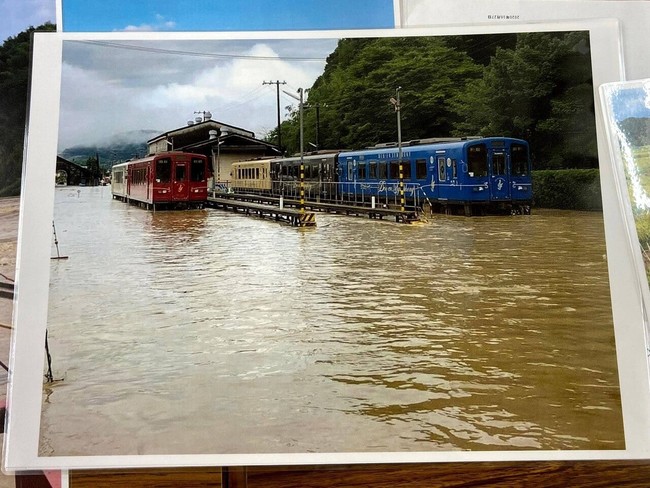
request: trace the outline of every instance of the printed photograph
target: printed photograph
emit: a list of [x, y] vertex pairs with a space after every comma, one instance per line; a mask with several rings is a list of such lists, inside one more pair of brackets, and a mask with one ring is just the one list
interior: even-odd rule
[[600, 450], [625, 450], [597, 155], [590, 31], [434, 36], [242, 40], [64, 40], [52, 241], [39, 456], [188, 454]]
[[603, 90], [612, 140], [615, 152], [619, 155], [619, 168], [625, 181], [644, 262], [646, 278], [650, 278], [650, 197], [648, 193], [650, 189], [650, 81], [624, 82], [605, 86]]

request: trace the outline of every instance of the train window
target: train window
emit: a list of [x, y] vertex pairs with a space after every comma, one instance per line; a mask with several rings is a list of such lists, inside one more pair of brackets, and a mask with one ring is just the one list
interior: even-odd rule
[[387, 179], [387, 163], [385, 162], [379, 162], [378, 169], [378, 178], [381, 179]]
[[364, 163], [359, 163], [358, 168], [358, 179], [361, 180], [365, 180], [366, 178], [366, 171], [367, 165]]
[[132, 176], [132, 184], [143, 184], [146, 180], [145, 181], [146, 169], [144, 168], [137, 168], [139, 169], [134, 169]]
[[186, 176], [185, 166], [184, 164], [182, 165], [178, 165], [176, 166], [175, 175], [175, 181], [184, 181]]
[[512, 144], [511, 149], [511, 169], [512, 175], [517, 176], [526, 176], [528, 173], [528, 159], [526, 146], [522, 144]]
[[305, 165], [304, 168], [304, 178], [307, 179], [311, 178], [312, 177], [311, 172], [312, 174], [312, 169], [311, 165]]
[[350, 162], [348, 162], [348, 181], [352, 181], [354, 180], [354, 176], [353, 172], [354, 164]]
[[191, 181], [195, 182], [199, 182], [205, 180], [205, 165], [202, 159], [195, 158], [191, 160], [190, 173], [190, 177]]
[[506, 165], [505, 154], [501, 152], [497, 153], [495, 152], [492, 156], [492, 169], [494, 175], [506, 175]]
[[416, 169], [416, 179], [426, 179], [427, 177], [427, 161], [424, 159], [419, 159], [415, 161]]
[[377, 163], [375, 162], [370, 162], [369, 165], [369, 173], [368, 178], [371, 179], [377, 179]]
[[155, 177], [157, 182], [162, 183], [168, 183], [171, 179], [171, 159], [160, 159], [155, 162], [156, 166], [156, 170]]
[[255, 168], [255, 179], [259, 179], [260, 177], [260, 168]]
[[388, 167], [389, 173], [387, 177], [391, 179], [398, 179], [399, 177], [399, 165], [397, 161], [390, 161], [388, 165]]
[[440, 155], [437, 159], [438, 163], [438, 166], [439, 180], [442, 181], [446, 180], [446, 172], [445, 157]]
[[456, 159], [452, 159], [452, 177], [453, 179], [457, 178], [457, 161]]
[[470, 177], [479, 177], [487, 175], [487, 149], [485, 144], [479, 144], [470, 147], [468, 151], [468, 172]]

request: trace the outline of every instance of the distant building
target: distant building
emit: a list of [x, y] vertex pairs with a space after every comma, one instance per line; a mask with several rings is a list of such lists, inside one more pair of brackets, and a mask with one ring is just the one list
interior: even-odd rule
[[205, 120], [197, 123], [188, 122], [188, 125], [162, 134], [148, 141], [148, 152], [152, 154], [174, 150], [197, 153], [205, 155], [211, 160], [216, 184], [230, 182], [231, 176], [232, 162], [279, 155], [280, 151], [277, 146], [255, 138], [254, 132], [212, 120]]
[[93, 174], [92, 170], [57, 155], [56, 162], [56, 170], [55, 183], [59, 185], [76, 186], [80, 185], [91, 186], [95, 186], [99, 184], [99, 177]]

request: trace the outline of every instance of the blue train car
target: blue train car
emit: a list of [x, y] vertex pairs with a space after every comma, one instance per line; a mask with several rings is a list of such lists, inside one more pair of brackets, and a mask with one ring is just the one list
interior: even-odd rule
[[[402, 166], [405, 196], [409, 204], [418, 206], [427, 203], [449, 213], [461, 208], [466, 214], [495, 212], [529, 213], [532, 199], [531, 167], [528, 144], [525, 140], [502, 137], [488, 137], [450, 140], [411, 141], [402, 145]], [[380, 202], [392, 203], [399, 192], [399, 151], [395, 144], [390, 147], [380, 147], [339, 153], [338, 162], [339, 191], [347, 199], [364, 200], [373, 196]]]

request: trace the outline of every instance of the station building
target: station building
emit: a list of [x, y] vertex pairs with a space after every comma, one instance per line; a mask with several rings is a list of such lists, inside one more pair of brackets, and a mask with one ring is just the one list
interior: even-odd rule
[[172, 150], [197, 153], [207, 156], [211, 162], [214, 175], [214, 180], [211, 186], [216, 185], [228, 186], [231, 180], [232, 162], [280, 155], [281, 151], [274, 145], [256, 138], [253, 132], [205, 117], [193, 121], [189, 121], [187, 125], [161, 134], [147, 141], [149, 155]]

